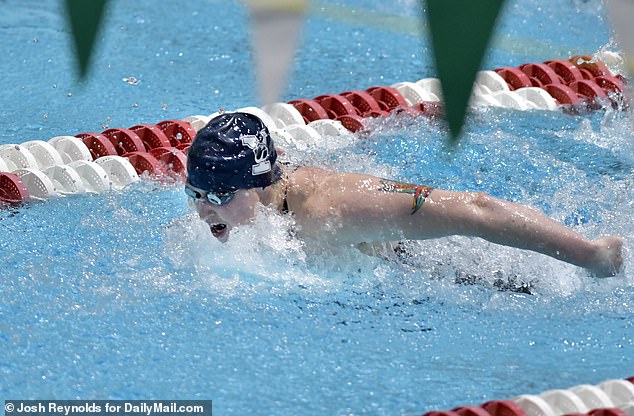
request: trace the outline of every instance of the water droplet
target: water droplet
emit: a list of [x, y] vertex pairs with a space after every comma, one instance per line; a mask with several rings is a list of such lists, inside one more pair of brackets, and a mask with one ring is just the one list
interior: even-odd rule
[[130, 85], [139, 85], [141, 81], [133, 76], [129, 76], [131, 77], [126, 77], [122, 78], [122, 80]]

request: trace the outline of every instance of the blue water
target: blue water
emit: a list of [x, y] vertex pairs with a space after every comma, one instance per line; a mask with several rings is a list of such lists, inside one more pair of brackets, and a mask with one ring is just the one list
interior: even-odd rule
[[[192, 212], [179, 188], [146, 181], [117, 192], [94, 196], [73, 196], [0, 213], [0, 399], [158, 399], [179, 398], [213, 399], [216, 414], [411, 414], [634, 375], [632, 312], [634, 297], [631, 249], [626, 249], [626, 270], [615, 278], [595, 280], [579, 269], [536, 254], [496, 246], [480, 240], [456, 237], [408, 244], [410, 258], [372, 258], [351, 250], [316, 254], [288, 234], [293, 219], [261, 211], [254, 225], [239, 229], [225, 246], [216, 242]], [[248, 44], [247, 15], [241, 3], [224, 1], [111, 1], [90, 78], [79, 82], [69, 53], [70, 39], [58, 2], [4, 0], [0, 23], [2, 90], [0, 144], [120, 127], [258, 104]], [[465, 136], [452, 152], [444, 143], [442, 126], [424, 119], [396, 117], [374, 123], [370, 135], [339, 142], [325, 142], [304, 150], [287, 149], [299, 161], [459, 190], [479, 190], [536, 207], [591, 238], [610, 233], [623, 235], [629, 248], [634, 240], [632, 189], [634, 177], [633, 133], [629, 113], [609, 109], [583, 115], [478, 109], [469, 120]], [[398, 16], [407, 23], [421, 15], [416, 1], [347, 1], [319, 3], [308, 19], [285, 100], [434, 76], [428, 40], [389, 25], [364, 24], [326, 14], [321, 8], [338, 6]], [[616, 50], [601, 1], [558, 1], [508, 1], [483, 68], [491, 68], [608, 49]]]

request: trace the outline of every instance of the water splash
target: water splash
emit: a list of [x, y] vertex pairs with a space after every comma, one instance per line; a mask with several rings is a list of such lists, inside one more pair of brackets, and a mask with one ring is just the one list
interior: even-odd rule
[[165, 252], [177, 269], [185, 269], [197, 276], [197, 286], [209, 291], [234, 295], [274, 291], [290, 291], [307, 288], [323, 290], [327, 290], [332, 284], [328, 277], [310, 270], [307, 266], [307, 257], [303, 241], [296, 237], [294, 231], [294, 221], [290, 215], [280, 215], [260, 205], [253, 223], [233, 228], [229, 240], [225, 243], [221, 243], [212, 236], [207, 225], [193, 213], [179, 219], [169, 228]]

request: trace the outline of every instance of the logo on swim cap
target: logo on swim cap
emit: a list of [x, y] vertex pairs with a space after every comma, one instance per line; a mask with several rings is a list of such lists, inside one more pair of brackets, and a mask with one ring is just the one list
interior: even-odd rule
[[271, 171], [271, 163], [269, 160], [269, 152], [264, 140], [261, 135], [248, 135], [241, 137], [243, 145], [253, 150], [255, 163], [252, 167], [252, 175], [260, 175]]
[[187, 173], [190, 184], [200, 189], [216, 192], [230, 192], [235, 190], [269, 186], [281, 177], [281, 169], [275, 164], [277, 157], [277, 153], [267, 127], [257, 116], [249, 113], [234, 112], [222, 114], [210, 120], [208, 124], [198, 132], [188, 151], [187, 166]]

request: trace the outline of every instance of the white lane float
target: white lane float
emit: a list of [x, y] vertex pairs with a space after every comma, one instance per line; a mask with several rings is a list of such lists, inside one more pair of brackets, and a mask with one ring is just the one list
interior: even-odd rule
[[54, 165], [59, 165], [64, 163], [62, 157], [59, 153], [50, 143], [40, 140], [31, 140], [33, 141], [28, 141], [22, 144], [34, 157], [38, 166], [38, 169], [42, 170], [47, 167]]
[[69, 195], [85, 193], [86, 192], [82, 178], [75, 169], [68, 165], [52, 165], [43, 170], [44, 174], [49, 177], [58, 193], [62, 195]]
[[88, 148], [81, 139], [73, 136], [57, 136], [47, 141], [58, 151], [58, 152], [62, 158], [64, 164], [68, 164], [74, 161], [82, 160], [87, 161], [92, 161], [92, 157]]
[[294, 106], [288, 103], [276, 102], [277, 103], [268, 104], [262, 107], [262, 110], [266, 112], [274, 121], [278, 129], [281, 129], [289, 125], [300, 124], [305, 124], [304, 118]]

